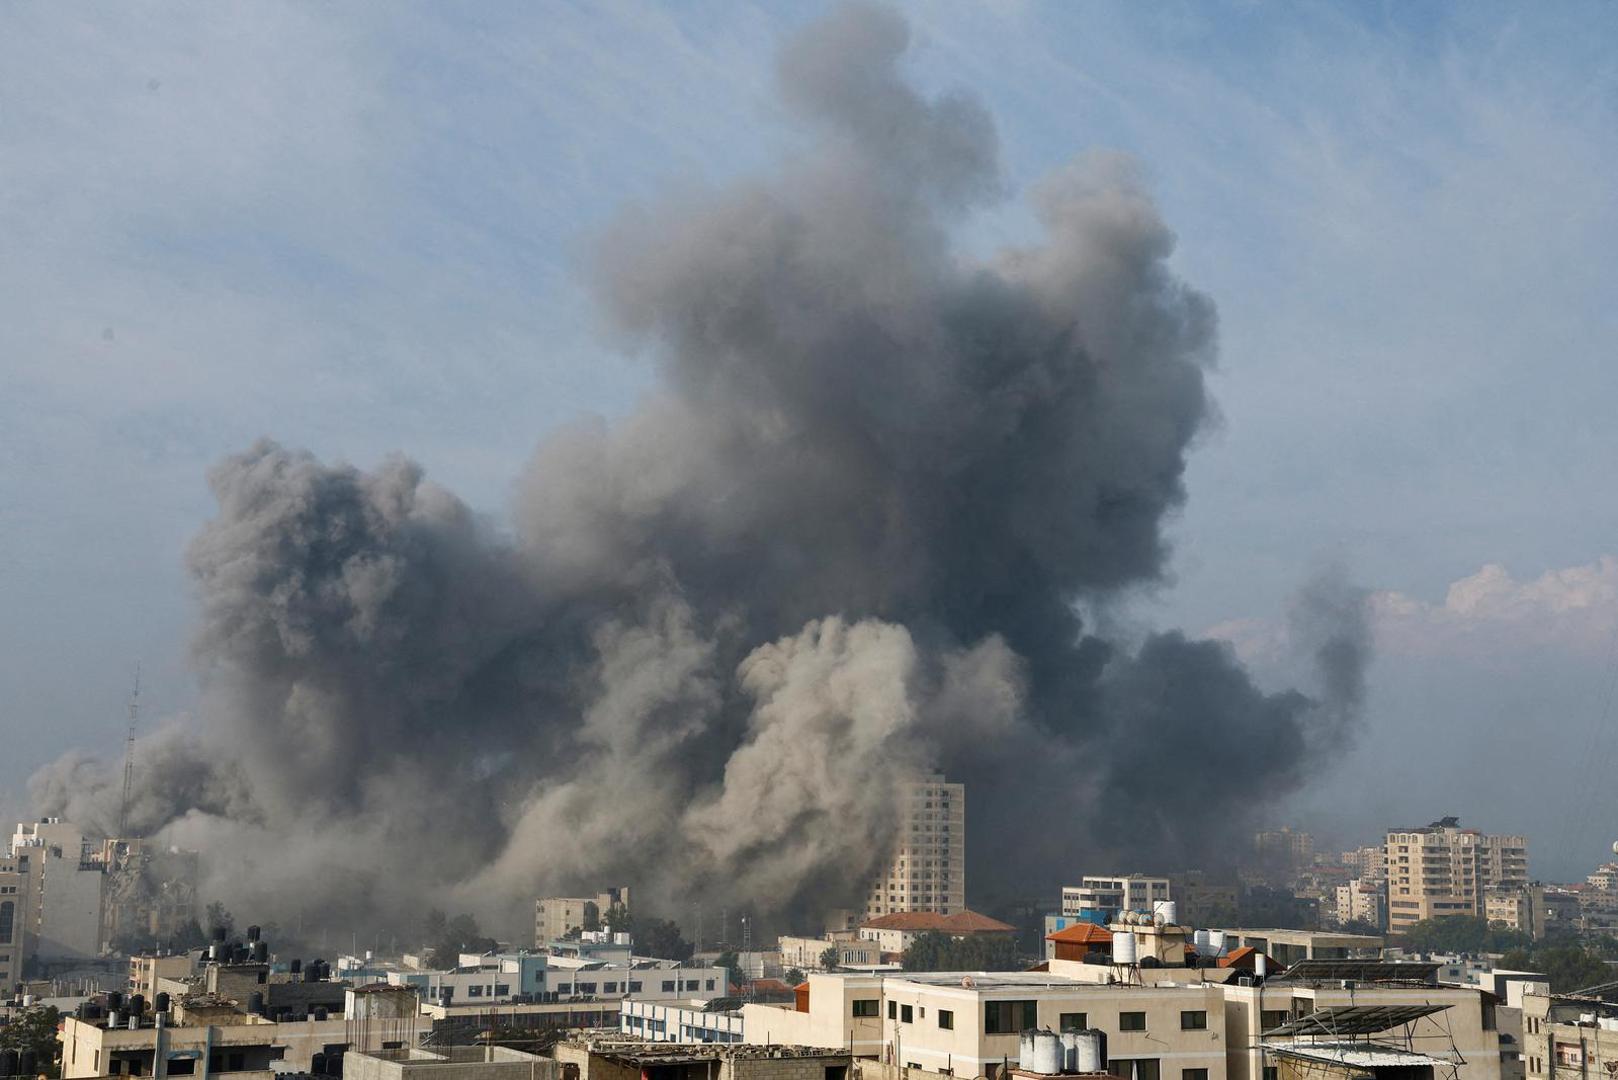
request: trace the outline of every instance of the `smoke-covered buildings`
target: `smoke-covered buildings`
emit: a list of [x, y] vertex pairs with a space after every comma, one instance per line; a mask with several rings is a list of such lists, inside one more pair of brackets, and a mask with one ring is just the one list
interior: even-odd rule
[[11, 839], [11, 856], [25, 878], [23, 916], [27, 922], [28, 956], [45, 961], [94, 957], [101, 952], [103, 925], [103, 866], [92, 855], [82, 830], [57, 818], [48, 818], [18, 825]]
[[900, 816], [894, 854], [882, 876], [872, 885], [866, 907], [867, 918], [907, 912], [928, 912], [948, 916], [965, 910], [965, 784], [947, 781], [939, 774], [922, 780], [901, 782], [899, 794]]
[[539, 898], [535, 903], [535, 947], [542, 950], [551, 942], [567, 937], [582, 930], [595, 930], [615, 907], [627, 910], [630, 905], [630, 889], [626, 886], [612, 888], [590, 897], [551, 896]]

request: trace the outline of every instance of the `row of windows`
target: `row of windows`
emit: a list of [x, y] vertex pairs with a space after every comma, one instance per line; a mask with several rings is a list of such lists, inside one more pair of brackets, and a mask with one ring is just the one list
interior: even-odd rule
[[[984, 1008], [984, 1034], [1010, 1034], [1037, 1027], [1037, 1002], [1030, 1000], [986, 1002]], [[903, 1023], [913, 1023], [919, 1017], [925, 1019], [925, 1008], [888, 1000], [887, 1018]], [[1119, 1014], [1118, 1030], [1128, 1032], [1147, 1031], [1147, 1014], [1143, 1011], [1124, 1011]], [[1206, 1030], [1208, 1022], [1206, 1010], [1185, 1010], [1180, 1013], [1181, 1030]], [[1063, 1031], [1083, 1030], [1090, 1026], [1087, 1012], [1060, 1013], [1059, 1028]], [[872, 999], [854, 999], [851, 1003], [852, 1017], [873, 1018], [879, 1016], [879, 1000]], [[1289, 1013], [1265, 1011], [1262, 1018], [1266, 1029], [1284, 1023]], [[939, 1009], [936, 1016], [938, 1028], [954, 1029], [954, 1011]]]

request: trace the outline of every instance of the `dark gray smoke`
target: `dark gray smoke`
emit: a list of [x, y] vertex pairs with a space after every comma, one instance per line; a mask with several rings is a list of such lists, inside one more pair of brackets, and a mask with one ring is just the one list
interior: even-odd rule
[[[967, 782], [973, 893], [1039, 892], [1127, 834], [1133, 862], [1191, 860], [1244, 828], [1252, 811], [1301, 782], [1317, 752], [1344, 736], [1357, 706], [1365, 640], [1358, 601], [1305, 605], [1324, 675], [1320, 698], [1260, 692], [1223, 645], [1163, 633], [1130, 651], [1087, 634], [1077, 611], [1162, 575], [1162, 519], [1182, 503], [1186, 450], [1211, 413], [1203, 375], [1215, 352], [1215, 309], [1167, 269], [1173, 241], [1128, 158], [1090, 153], [1036, 190], [1043, 242], [981, 261], [952, 245], [955, 228], [1001, 192], [994, 125], [969, 96], [922, 97], [900, 74], [909, 31], [889, 10], [850, 6], [802, 32], [781, 54], [781, 97], [805, 135], [797, 154], [768, 177], [629, 210], [601, 241], [594, 270], [610, 327], [659, 366], [663, 389], [620, 425], [583, 422], [542, 444], [521, 484], [514, 543], [495, 538], [463, 505], [402, 459], [369, 474], [265, 443], [222, 463], [210, 478], [221, 509], [189, 551], [204, 613], [197, 649], [206, 689], [198, 756], [143, 772], [142, 826], [208, 850], [220, 886], [284, 911], [400, 916], [423, 898], [509, 912], [543, 891], [631, 881], [670, 910], [708, 894], [778, 912], [854, 901], [892, 839], [896, 780], [936, 768]], [[46, 808], [68, 807], [95, 788], [72, 762], [74, 784], [39, 781]]]

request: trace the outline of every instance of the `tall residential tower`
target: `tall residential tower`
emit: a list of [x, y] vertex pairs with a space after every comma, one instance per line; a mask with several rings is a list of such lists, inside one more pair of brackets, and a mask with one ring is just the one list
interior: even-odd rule
[[895, 854], [884, 874], [873, 884], [866, 907], [867, 918], [902, 912], [932, 912], [949, 915], [965, 910], [965, 784], [948, 782], [939, 774], [922, 780], [904, 783], [901, 792], [901, 814]]

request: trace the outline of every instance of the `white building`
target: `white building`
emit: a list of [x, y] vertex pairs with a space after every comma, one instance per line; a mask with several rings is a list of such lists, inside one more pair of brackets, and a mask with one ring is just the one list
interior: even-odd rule
[[104, 866], [90, 858], [81, 829], [54, 817], [18, 825], [11, 841], [11, 857], [19, 872], [28, 878], [22, 908], [25, 921], [28, 954], [45, 961], [93, 957], [100, 953], [102, 944]]
[[894, 855], [882, 876], [874, 883], [866, 901], [867, 918], [901, 912], [933, 912], [949, 915], [965, 909], [965, 805], [964, 784], [948, 782], [938, 774], [923, 780], [904, 783], [898, 795], [900, 802], [900, 820]]
[[1155, 902], [1172, 900], [1170, 878], [1137, 874], [1122, 875], [1085, 875], [1078, 886], [1064, 886], [1062, 893], [1062, 916], [1069, 918], [1084, 918], [1104, 921], [1120, 911], [1153, 912]]
[[507, 954], [463, 955], [457, 968], [450, 971], [391, 971], [387, 975], [390, 985], [416, 987], [425, 1003], [442, 1006], [502, 1004], [520, 1002], [596, 1001], [633, 997], [644, 1000], [723, 997], [729, 989], [726, 969], [708, 966], [691, 966], [668, 960], [636, 958], [626, 965], [584, 958], [520, 952]]
[[1338, 885], [1335, 891], [1335, 918], [1340, 925], [1352, 922], [1368, 924], [1379, 929], [1386, 928], [1386, 896], [1382, 884], [1361, 879], [1354, 879], [1346, 883]]
[[620, 1014], [620, 1031], [654, 1042], [699, 1043], [739, 1043], [743, 1041], [743, 1018], [738, 1011], [708, 1011], [700, 1001], [672, 1002], [668, 1003], [636, 1000], [627, 1000], [622, 1003]]

